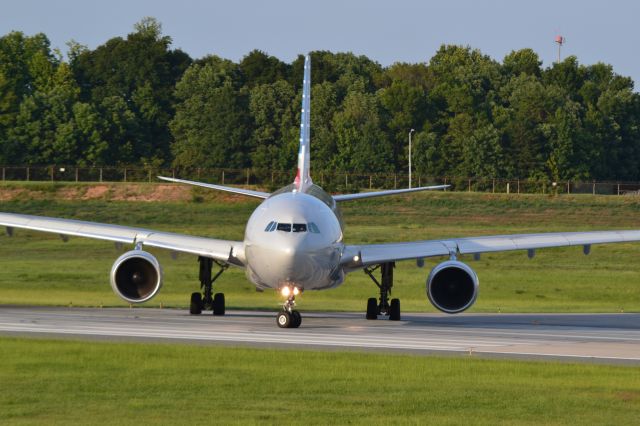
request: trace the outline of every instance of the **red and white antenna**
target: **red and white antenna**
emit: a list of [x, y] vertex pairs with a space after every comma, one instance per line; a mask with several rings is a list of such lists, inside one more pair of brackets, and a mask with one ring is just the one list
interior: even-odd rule
[[562, 35], [558, 35], [555, 37], [555, 41], [558, 45], [558, 63], [562, 62], [561, 61], [561, 49], [563, 45], [566, 41], [565, 37], [562, 36]]

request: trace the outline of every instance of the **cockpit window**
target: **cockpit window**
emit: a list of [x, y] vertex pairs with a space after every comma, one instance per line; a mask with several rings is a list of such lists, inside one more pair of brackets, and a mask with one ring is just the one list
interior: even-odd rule
[[293, 226], [293, 232], [306, 232], [307, 230], [307, 225], [303, 223], [294, 223]]
[[290, 223], [278, 223], [277, 226], [277, 230], [280, 231], [287, 232], [291, 232], [291, 227], [292, 227]]
[[316, 224], [312, 222], [308, 223], [278, 223], [274, 221], [270, 221], [265, 228], [263, 232], [272, 232], [276, 230], [286, 232], [296, 232], [294, 233], [309, 232], [319, 234], [320, 231]]

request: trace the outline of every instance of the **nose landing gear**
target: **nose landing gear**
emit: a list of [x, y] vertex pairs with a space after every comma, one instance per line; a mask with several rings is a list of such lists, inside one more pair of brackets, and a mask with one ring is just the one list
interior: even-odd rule
[[281, 292], [287, 299], [283, 305], [282, 311], [277, 314], [276, 321], [279, 328], [299, 328], [302, 320], [300, 312], [294, 309], [295, 303], [295, 297], [299, 292], [299, 288], [286, 286], [281, 288]]

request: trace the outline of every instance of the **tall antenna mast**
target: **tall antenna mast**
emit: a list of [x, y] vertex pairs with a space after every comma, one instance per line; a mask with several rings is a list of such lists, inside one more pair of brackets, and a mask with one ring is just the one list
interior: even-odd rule
[[557, 35], [555, 39], [555, 41], [558, 45], [558, 63], [562, 62], [561, 61], [561, 49], [566, 40], [562, 35]]

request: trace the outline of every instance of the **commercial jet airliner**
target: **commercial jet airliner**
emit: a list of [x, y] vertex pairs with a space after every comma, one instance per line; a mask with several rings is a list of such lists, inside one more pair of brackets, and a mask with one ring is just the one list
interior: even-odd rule
[[[378, 244], [349, 245], [343, 241], [344, 228], [339, 207], [341, 203], [359, 199], [428, 190], [444, 189], [445, 185], [332, 196], [313, 183], [310, 174], [310, 119], [311, 65], [309, 56], [305, 58], [297, 175], [293, 183], [271, 194], [252, 190], [163, 177], [158, 178], [167, 181], [193, 185], [263, 199], [248, 220], [243, 241], [231, 241], [170, 233], [138, 228], [65, 219], [6, 213], [0, 213], [0, 226], [5, 226], [9, 236], [15, 227], [58, 234], [65, 238], [72, 235], [134, 245], [133, 249], [120, 256], [111, 267], [110, 280], [113, 291], [126, 301], [132, 303], [146, 302], [157, 294], [162, 284], [162, 269], [157, 259], [143, 248], [152, 247], [195, 255], [199, 258], [201, 291], [191, 294], [190, 314], [199, 314], [204, 310], [212, 310], [214, 315], [223, 315], [225, 311], [224, 293], [213, 294], [213, 284], [229, 266], [244, 268], [248, 279], [260, 290], [271, 289], [279, 291], [285, 300], [276, 320], [280, 328], [298, 328], [301, 324], [301, 314], [295, 309], [295, 296], [304, 291], [330, 289], [343, 283], [346, 274], [360, 270], [369, 275], [379, 290], [379, 297], [367, 299], [366, 318], [372, 320], [384, 315], [391, 320], [400, 320], [400, 300], [390, 299], [395, 261], [415, 259], [420, 264], [428, 257], [449, 257], [432, 269], [426, 281], [426, 292], [431, 303], [442, 312], [453, 314], [464, 311], [473, 305], [478, 295], [479, 281], [474, 269], [457, 259], [458, 255], [513, 250], [527, 250], [530, 257], [540, 248], [579, 245], [587, 255], [592, 244], [640, 241], [640, 230], [552, 233], [491, 236]], [[220, 268], [216, 274], [212, 274], [214, 263]]]

